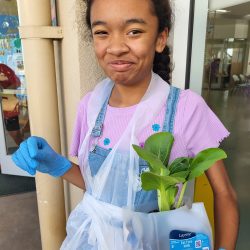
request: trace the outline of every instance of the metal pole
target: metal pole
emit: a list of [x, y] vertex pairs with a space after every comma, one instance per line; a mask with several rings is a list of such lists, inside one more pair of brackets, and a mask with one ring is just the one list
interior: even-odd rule
[[[49, 31], [46, 37], [46, 30], [41, 27], [51, 25], [51, 11], [50, 0], [17, 0], [20, 25], [21, 30], [26, 34], [22, 40], [24, 55], [24, 61], [25, 73], [27, 81], [27, 87], [31, 133], [38, 136], [44, 137], [57, 152], [60, 152], [60, 137], [58, 111], [55, 70], [53, 39], [51, 39], [53, 32]], [[56, 179], [44, 174], [37, 174], [36, 179], [37, 195], [42, 247], [45, 250], [53, 250], [59, 249], [62, 242], [65, 237], [65, 227], [66, 223], [63, 187], [63, 183], [61, 179]], [[39, 32], [35, 32], [36, 28], [41, 30], [41, 37], [39, 37]]]

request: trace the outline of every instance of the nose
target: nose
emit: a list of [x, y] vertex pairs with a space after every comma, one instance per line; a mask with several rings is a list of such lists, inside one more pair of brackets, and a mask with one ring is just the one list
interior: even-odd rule
[[119, 36], [115, 36], [110, 39], [109, 47], [108, 45], [106, 52], [113, 55], [118, 56], [119, 56], [128, 52], [129, 50], [129, 48], [126, 42], [123, 38], [124, 37]]

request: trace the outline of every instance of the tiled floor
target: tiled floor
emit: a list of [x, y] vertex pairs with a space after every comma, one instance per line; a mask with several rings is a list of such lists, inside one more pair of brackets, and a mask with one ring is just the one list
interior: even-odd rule
[[[222, 145], [228, 154], [228, 158], [226, 164], [230, 178], [237, 192], [241, 214], [241, 220], [240, 231], [237, 250], [246, 250], [250, 249], [250, 242], [248, 234], [250, 222], [250, 197], [249, 193], [250, 187], [250, 136], [250, 96], [246, 97], [243, 93], [239, 93], [229, 96], [227, 91], [211, 91], [209, 95], [206, 91], [203, 95], [211, 107], [230, 131], [231, 135]], [[0, 197], [0, 250], [41, 250], [41, 245], [39, 231], [39, 227], [37, 211], [36, 194], [33, 192], [11, 196]]]
[[250, 197], [249, 193], [250, 187], [250, 117], [250, 95], [248, 96], [243, 92], [239, 92], [229, 95], [227, 91], [210, 91], [209, 95], [207, 91], [203, 95], [210, 106], [224, 123], [224, 124], [231, 133], [228, 139], [225, 140], [222, 145], [223, 149], [227, 152], [228, 156], [225, 162], [231, 180], [237, 193], [240, 210], [240, 227], [237, 250], [246, 250], [250, 249], [249, 231], [250, 221]]

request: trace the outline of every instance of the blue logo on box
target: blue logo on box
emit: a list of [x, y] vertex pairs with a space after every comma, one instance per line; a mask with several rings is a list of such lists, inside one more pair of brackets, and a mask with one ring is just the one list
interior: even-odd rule
[[210, 241], [208, 236], [204, 234], [200, 233], [191, 232], [187, 231], [177, 230], [172, 230], [170, 233], [169, 237], [170, 239], [170, 249], [179, 250], [192, 250], [196, 249], [205, 250], [210, 250]]

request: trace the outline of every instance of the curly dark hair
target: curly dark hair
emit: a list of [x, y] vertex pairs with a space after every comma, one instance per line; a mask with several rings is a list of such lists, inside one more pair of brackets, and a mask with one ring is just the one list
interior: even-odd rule
[[[170, 5], [169, 0], [151, 0], [152, 4], [153, 13], [157, 16], [159, 25], [158, 30], [159, 33], [167, 29], [169, 33], [172, 25], [172, 10]], [[160, 76], [166, 81], [168, 82], [170, 78], [171, 69], [170, 50], [168, 46], [166, 45], [164, 49], [161, 53], [155, 52], [155, 55], [153, 65], [153, 72], [157, 73]], [[91, 30], [91, 25], [90, 14], [91, 6], [94, 0], [84, 0], [86, 4], [87, 8], [86, 13], [86, 23], [89, 29]]]

